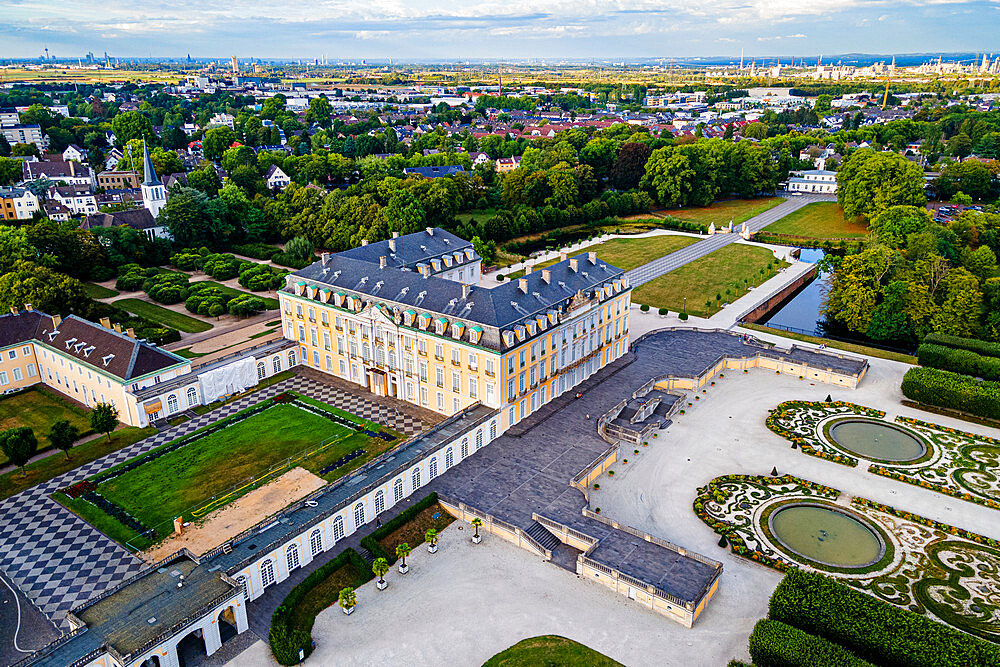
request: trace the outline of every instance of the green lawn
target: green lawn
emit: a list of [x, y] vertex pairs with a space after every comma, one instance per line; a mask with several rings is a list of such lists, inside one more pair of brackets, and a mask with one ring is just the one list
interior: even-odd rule
[[765, 232], [808, 238], [827, 239], [858, 238], [866, 236], [868, 231], [866, 226], [849, 220], [845, 220], [841, 207], [835, 202], [815, 202], [806, 205], [766, 227]]
[[169, 327], [190, 333], [195, 333], [207, 331], [212, 328], [212, 324], [136, 298], [126, 298], [115, 301], [112, 305], [123, 309], [131, 313]]
[[113, 432], [110, 441], [104, 435], [74, 447], [70, 452], [70, 460], [61, 452], [56, 452], [45, 458], [30, 464], [26, 468], [26, 477], [19, 469], [0, 476], [0, 499], [7, 498], [33, 486], [49, 480], [71, 470], [153, 435], [157, 432], [155, 428], [146, 428], [126, 427]]
[[[663, 235], [654, 237], [630, 239], [618, 238], [585, 248], [574, 257], [585, 257], [590, 252], [596, 252], [598, 258], [616, 267], [627, 271], [688, 246], [700, 240], [694, 237], [678, 235]], [[533, 272], [559, 262], [557, 258], [535, 265]], [[509, 274], [508, 278], [513, 279], [523, 276], [523, 270]]]
[[557, 666], [622, 667], [620, 663], [582, 644], [558, 635], [545, 635], [523, 640], [490, 658], [482, 667], [553, 667]]
[[664, 211], [667, 215], [682, 220], [699, 223], [708, 226], [714, 221], [716, 227], [725, 226], [732, 220], [735, 227], [741, 223], [774, 207], [785, 201], [783, 197], [763, 197], [765, 198], [727, 200], [717, 201], [707, 207], [694, 207]]
[[456, 214], [455, 217], [459, 222], [467, 222], [474, 218], [478, 222], [484, 222], [495, 216], [497, 212], [497, 208], [485, 208], [483, 209], [473, 209], [469, 211]]
[[[63, 419], [67, 420], [83, 434], [91, 431], [88, 410], [45, 388], [37, 386], [19, 393], [0, 398], [0, 431], [17, 427], [31, 427], [37, 439], [40, 451], [52, 446], [46, 436], [54, 422]], [[0, 464], [5, 464], [9, 459], [0, 451]]]
[[97, 299], [102, 299], [114, 297], [119, 295], [119, 292], [93, 283], [83, 283], [84, 291], [90, 298]]
[[[172, 519], [182, 515], [187, 520], [196, 520], [262, 484], [275, 479], [292, 467], [300, 466], [329, 481], [342, 476], [398, 443], [400, 434], [390, 431], [397, 438], [391, 442], [369, 437], [295, 405], [274, 403], [267, 409], [193, 441], [158, 457], [143, 455], [147, 460], [137, 467], [116, 477], [98, 483], [100, 494], [164, 537], [172, 531]], [[146, 540], [134, 540], [136, 533], [90, 503], [80, 500], [71, 500], [60, 494], [57, 499], [114, 539], [144, 547]], [[377, 431], [376, 424], [310, 399], [299, 397], [306, 402]], [[327, 473], [321, 471], [358, 448], [365, 448], [365, 454]], [[270, 477], [257, 479], [272, 470]], [[323, 444], [329, 445], [315, 452]]]
[[[677, 312], [681, 312], [686, 304], [688, 314], [707, 317], [719, 311], [721, 303], [731, 303], [747, 292], [746, 285], [755, 286], [772, 276], [774, 271], [788, 265], [785, 262], [775, 259], [771, 251], [765, 248], [741, 244], [731, 244], [638, 287], [632, 294], [632, 302], [648, 305], [653, 309], [662, 308]], [[767, 263], [772, 263], [772, 273], [767, 272]], [[710, 307], [706, 308], [706, 301], [711, 301]], [[721, 301], [716, 300], [716, 295], [721, 295]]]
[[265, 297], [260, 294], [232, 288], [215, 281], [208, 280], [194, 282], [191, 284], [207, 284], [220, 289], [225, 294], [233, 296], [239, 296], [248, 294], [261, 298], [265, 303], [268, 310], [279, 310], [279, 303], [277, 299]]

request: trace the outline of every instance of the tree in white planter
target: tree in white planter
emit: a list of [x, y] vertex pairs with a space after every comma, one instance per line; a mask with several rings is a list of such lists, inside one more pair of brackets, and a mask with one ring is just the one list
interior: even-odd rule
[[405, 574], [408, 572], [409, 568], [404, 559], [412, 552], [412, 548], [406, 542], [401, 544], [396, 547], [396, 554], [401, 560], [398, 570], [400, 574]]
[[425, 531], [425, 539], [428, 544], [428, 552], [433, 554], [437, 552], [438, 532], [436, 529], [432, 528]]
[[354, 588], [350, 587], [346, 587], [339, 592], [338, 603], [346, 615], [353, 613], [356, 603], [356, 593]]
[[479, 544], [482, 538], [479, 534], [479, 529], [483, 524], [482, 520], [478, 517], [476, 517], [471, 522], [475, 529], [475, 532], [472, 538], [473, 544]]
[[377, 558], [372, 565], [372, 570], [375, 575], [379, 577], [377, 584], [378, 590], [383, 590], [387, 587], [387, 583], [384, 579], [384, 575], [389, 571], [390, 567], [388, 561], [384, 558]]

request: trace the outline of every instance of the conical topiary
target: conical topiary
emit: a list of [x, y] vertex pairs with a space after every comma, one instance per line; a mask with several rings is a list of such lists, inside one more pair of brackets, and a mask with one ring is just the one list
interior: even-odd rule
[[721, 535], [718, 544], [719, 547], [726, 547], [728, 543], [727, 542], [725, 535]]
[[776, 467], [772, 467], [771, 476], [777, 476], [778, 473], [777, 472]]

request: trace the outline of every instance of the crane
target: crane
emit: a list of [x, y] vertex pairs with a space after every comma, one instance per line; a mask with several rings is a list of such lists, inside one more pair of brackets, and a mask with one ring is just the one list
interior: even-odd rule
[[890, 77], [887, 74], [886, 80], [886, 84], [882, 103], [881, 108], [882, 110], [886, 109], [889, 92]]

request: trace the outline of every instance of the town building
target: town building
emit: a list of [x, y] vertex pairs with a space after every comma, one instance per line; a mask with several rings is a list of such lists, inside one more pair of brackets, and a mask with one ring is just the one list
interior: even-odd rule
[[86, 160], [89, 152], [87, 150], [80, 147], [75, 144], [71, 144], [62, 152], [62, 159], [65, 161], [73, 161], [82, 162]]
[[93, 189], [94, 177], [92, 169], [88, 166], [78, 162], [68, 161], [45, 161], [36, 160], [22, 162], [22, 182], [26, 183], [46, 178], [58, 184], [86, 186]]
[[300, 345], [302, 364], [355, 383], [378, 395], [392, 396], [450, 416], [476, 402], [501, 411], [504, 430], [627, 352], [630, 287], [623, 271], [597, 259], [595, 252], [584, 258], [569, 259], [490, 289], [478, 285], [480, 259], [466, 241], [435, 227], [335, 254], [324, 254], [321, 260], [287, 277], [286, 287], [279, 291], [284, 336]]
[[509, 158], [500, 158], [495, 161], [495, 169], [497, 173], [506, 173], [514, 170], [519, 166], [521, 158], [518, 156], [514, 156]]
[[40, 126], [36, 124], [23, 125], [0, 126], [0, 133], [7, 139], [8, 143], [12, 145], [17, 143], [26, 144], [34, 144], [41, 150], [45, 150], [48, 145], [47, 139], [44, 135]]
[[465, 168], [461, 165], [452, 165], [450, 166], [410, 167], [403, 168], [403, 172], [405, 176], [419, 176], [430, 179], [448, 176], [454, 176], [461, 173], [465, 173]]
[[836, 194], [837, 188], [836, 172], [817, 169], [793, 172], [789, 176], [787, 189], [791, 192], [796, 192], [822, 194]]
[[97, 213], [98, 209], [95, 195], [87, 185], [67, 185], [65, 186], [56, 186], [49, 189], [47, 198], [64, 206], [74, 215], [82, 216]]
[[25, 188], [10, 188], [0, 187], [0, 220], [26, 220], [31, 218], [33, 213], [39, 210], [39, 200], [31, 191]]
[[136, 170], [122, 171], [114, 171], [109, 170], [98, 173], [97, 177], [97, 187], [108, 190], [115, 189], [136, 188], [140, 188], [140, 179], [139, 174]]
[[158, 238], [167, 239], [173, 238], [168, 228], [154, 218], [149, 210], [140, 206], [131, 209], [107, 213], [99, 212], [87, 216], [81, 224], [81, 228], [90, 230], [101, 227], [127, 226], [141, 232], [150, 240], [154, 240]]

